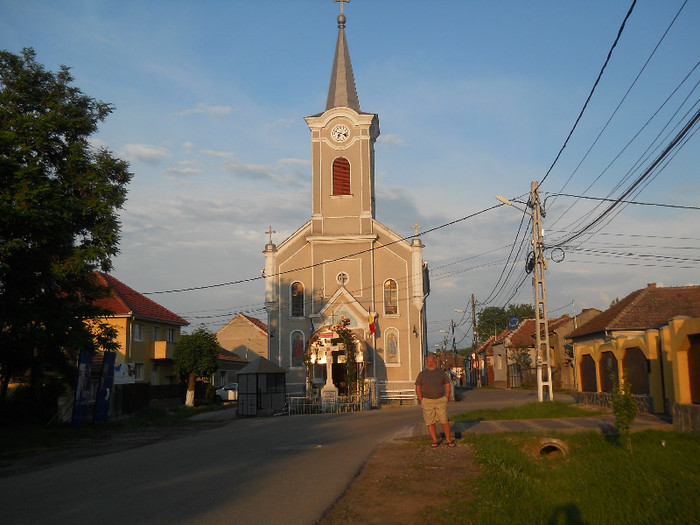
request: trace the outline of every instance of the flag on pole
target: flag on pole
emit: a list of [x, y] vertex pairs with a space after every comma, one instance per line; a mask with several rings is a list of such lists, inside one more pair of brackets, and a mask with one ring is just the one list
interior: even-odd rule
[[375, 328], [374, 317], [371, 312], [369, 316], [369, 329], [371, 334], [374, 334], [375, 332]]

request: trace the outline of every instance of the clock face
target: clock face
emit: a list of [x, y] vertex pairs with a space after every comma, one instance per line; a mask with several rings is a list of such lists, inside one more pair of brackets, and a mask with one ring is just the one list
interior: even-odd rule
[[348, 139], [350, 134], [349, 128], [346, 125], [340, 124], [334, 127], [331, 132], [331, 137], [337, 142], [342, 142]]

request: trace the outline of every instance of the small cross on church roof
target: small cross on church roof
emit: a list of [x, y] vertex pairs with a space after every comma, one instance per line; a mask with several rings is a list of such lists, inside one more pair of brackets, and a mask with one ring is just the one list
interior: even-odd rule
[[268, 231], [264, 232], [265, 233], [269, 235], [269, 240], [268, 244], [272, 244], [272, 234], [277, 233], [276, 231], [272, 230], [272, 228], [270, 224]]

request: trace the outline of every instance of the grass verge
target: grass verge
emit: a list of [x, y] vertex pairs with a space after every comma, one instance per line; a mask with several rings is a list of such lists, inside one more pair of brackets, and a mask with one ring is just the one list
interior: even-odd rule
[[451, 421], [474, 421], [497, 420], [532, 419], [560, 418], [577, 417], [588, 417], [603, 414], [608, 412], [581, 408], [576, 405], [559, 401], [545, 402], [547, 403], [533, 402], [515, 407], [510, 407], [502, 409], [487, 409], [468, 411], [451, 417]]
[[449, 504], [431, 510], [424, 518], [441, 523], [480, 524], [546, 523], [551, 524], [634, 524], [654, 523], [677, 524], [698, 523], [700, 519], [700, 500], [697, 496], [700, 484], [700, 435], [665, 431], [645, 431], [632, 434], [634, 454], [630, 454], [614, 437], [591, 432], [555, 436], [569, 444], [569, 455], [553, 458], [539, 456], [538, 441], [542, 435], [528, 434], [471, 435], [460, 440], [473, 446], [475, 460], [481, 469], [479, 476], [457, 481], [450, 491], [454, 496]]

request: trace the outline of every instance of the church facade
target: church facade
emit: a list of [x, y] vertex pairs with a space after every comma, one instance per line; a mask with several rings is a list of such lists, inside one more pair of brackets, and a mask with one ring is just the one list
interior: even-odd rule
[[[311, 379], [319, 384], [327, 380], [326, 366], [312, 366], [313, 379], [308, 377], [307, 342], [314, 332], [326, 331], [343, 320], [356, 339], [365, 378], [372, 378], [385, 390], [413, 389], [414, 379], [422, 369], [427, 348], [426, 335], [426, 298], [429, 293], [428, 266], [423, 260], [423, 245], [417, 233], [412, 239], [402, 238], [375, 219], [374, 145], [380, 133], [378, 115], [361, 111], [345, 34], [345, 18], [342, 12], [338, 18], [338, 35], [325, 112], [305, 118], [311, 132], [312, 186], [311, 219], [278, 245], [273, 244], [271, 228], [269, 241], [265, 248], [265, 289], [269, 331], [268, 358], [287, 371], [287, 392], [304, 392]], [[333, 359], [333, 381], [339, 387], [343, 377], [337, 355]]]

